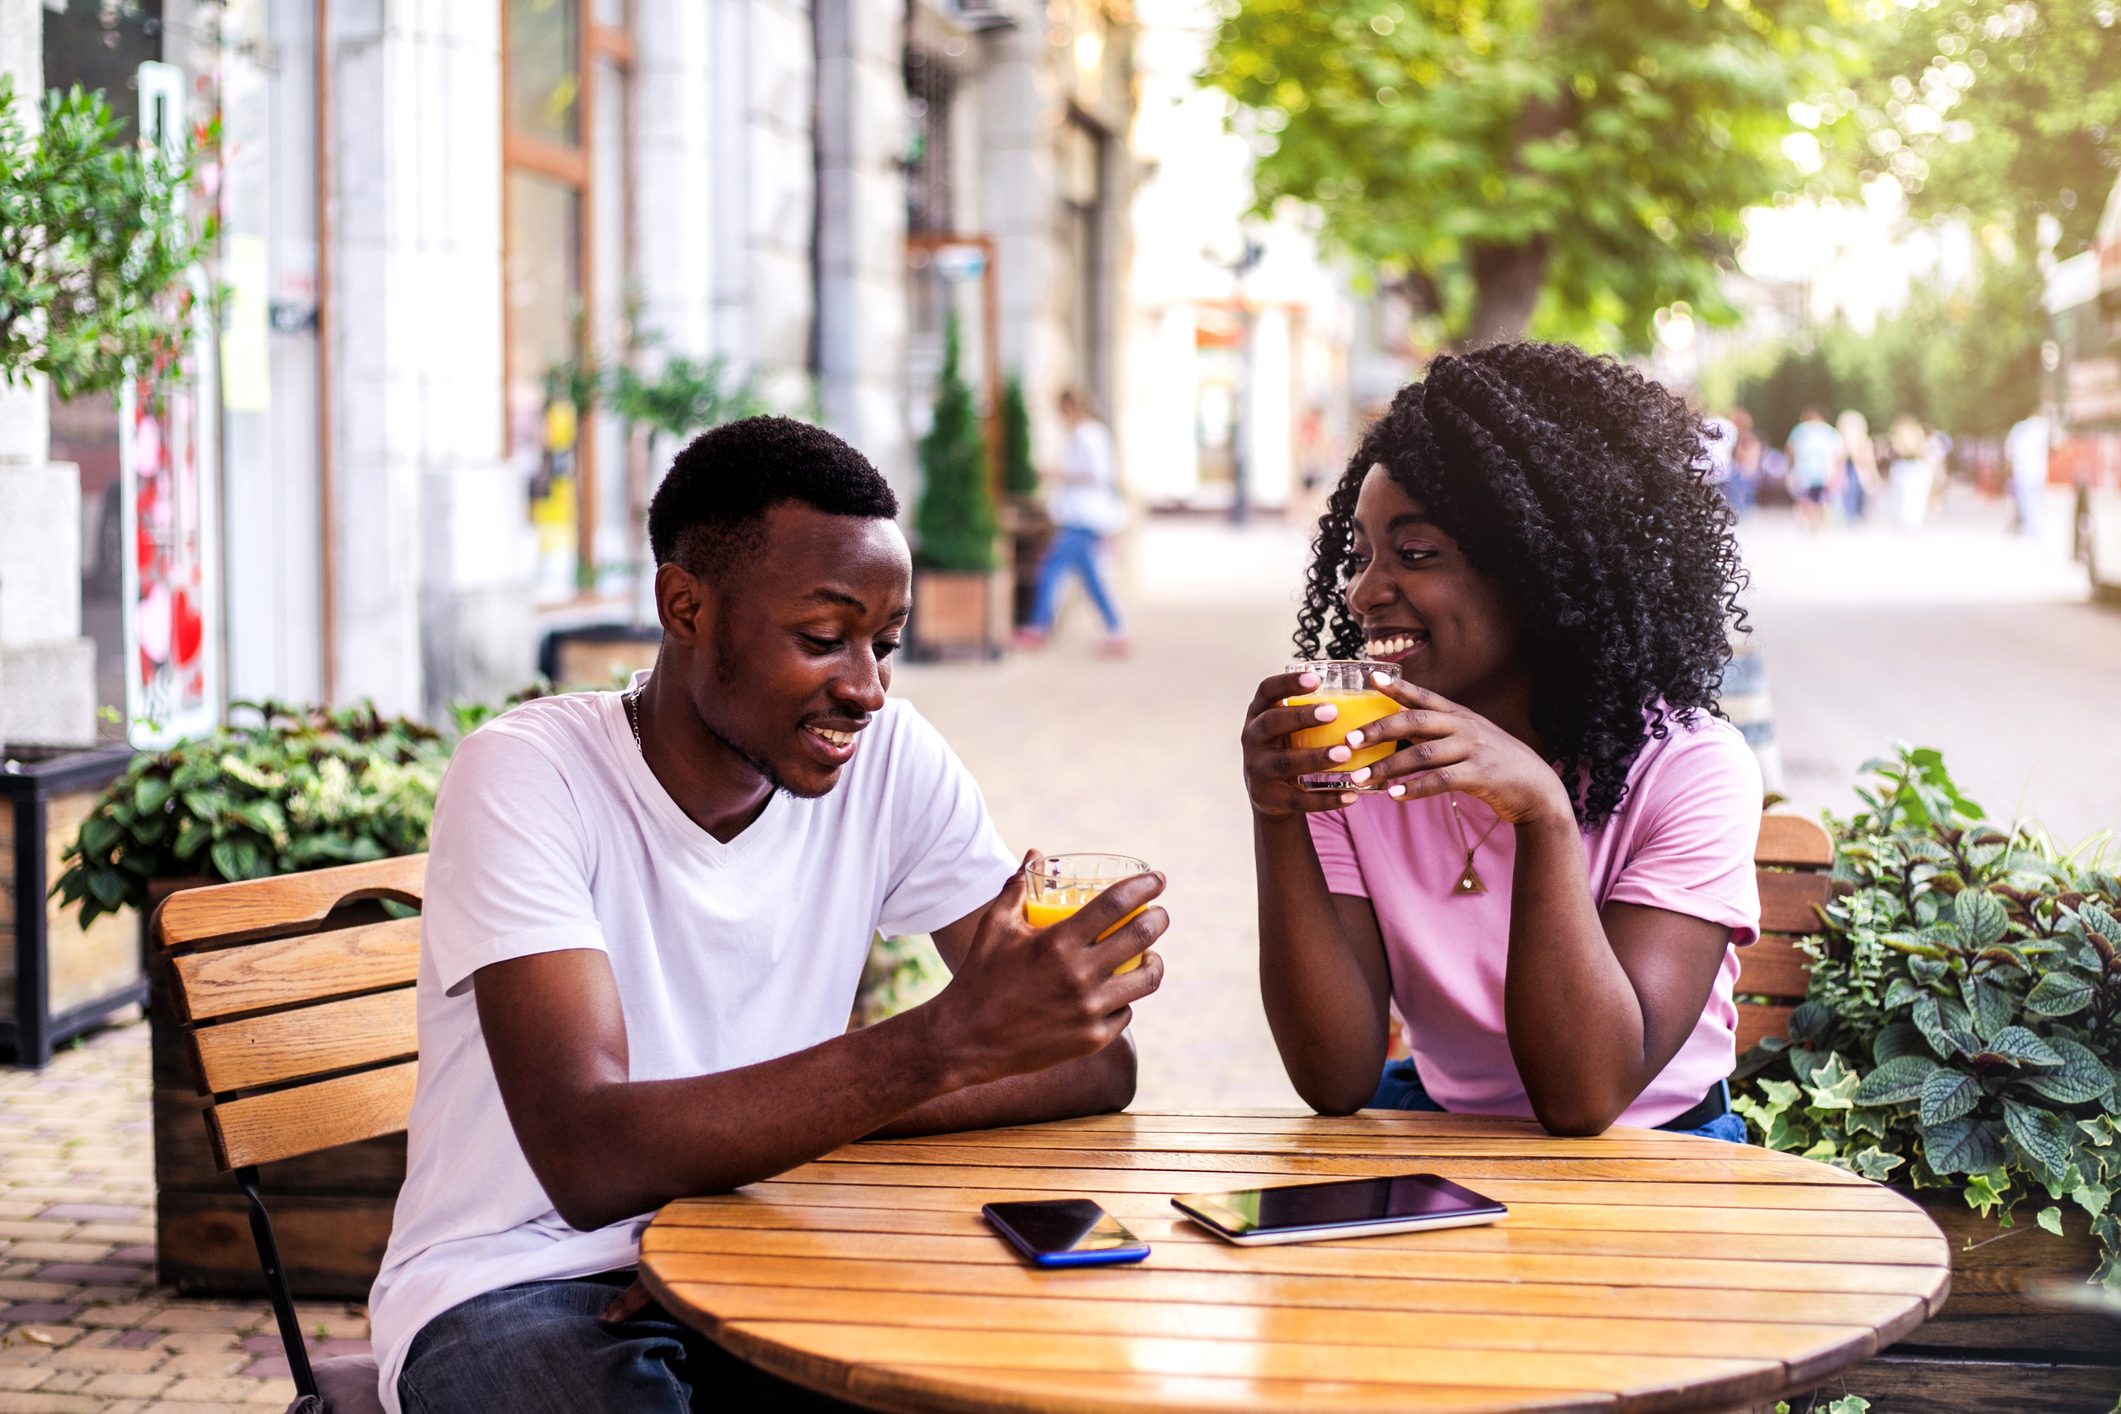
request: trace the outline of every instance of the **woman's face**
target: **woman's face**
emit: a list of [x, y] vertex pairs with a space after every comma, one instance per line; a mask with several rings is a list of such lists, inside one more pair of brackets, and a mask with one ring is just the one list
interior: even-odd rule
[[1497, 582], [1471, 566], [1455, 541], [1427, 519], [1422, 504], [1408, 495], [1381, 466], [1373, 466], [1364, 478], [1356, 505], [1346, 604], [1363, 629], [1366, 658], [1398, 662], [1405, 679], [1492, 718], [1500, 711], [1529, 712], [1531, 673], [1518, 654], [1520, 611]]

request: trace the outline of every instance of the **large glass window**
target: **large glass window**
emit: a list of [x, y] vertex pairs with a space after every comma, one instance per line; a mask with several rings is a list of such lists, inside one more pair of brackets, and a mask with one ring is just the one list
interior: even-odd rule
[[503, 0], [506, 109], [504, 140], [506, 387], [509, 453], [524, 479], [540, 551], [539, 595], [550, 602], [619, 589], [636, 567], [640, 507], [631, 491], [621, 431], [597, 413], [593, 372], [621, 350], [631, 244], [627, 129], [632, 52], [626, 0]]

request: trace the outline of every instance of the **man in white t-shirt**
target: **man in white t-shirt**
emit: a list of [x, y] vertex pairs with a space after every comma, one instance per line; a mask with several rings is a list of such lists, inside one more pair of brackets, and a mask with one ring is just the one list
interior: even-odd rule
[[[533, 700], [463, 741], [445, 777], [434, 820], [417, 994], [421, 1069], [410, 1125], [408, 1174], [371, 1308], [385, 1406], [405, 1414], [812, 1406], [821, 1401], [738, 1363], [656, 1308], [605, 1307], [631, 1282], [642, 1225], [663, 1202], [763, 1180], [863, 1136], [1022, 1123], [1122, 1108], [1134, 1089], [1128, 1007], [1159, 985], [1161, 959], [1115, 976], [1165, 929], [1161, 907], [1095, 940], [1162, 891], [1160, 875], [1126, 879], [1065, 923], [1035, 931], [1023, 920], [1023, 882], [967, 773], [931, 726], [885, 691], [910, 608], [910, 560], [891, 489], [859, 453], [823, 430], [784, 418], [752, 418], [704, 433], [677, 457], [648, 515], [664, 642], [655, 667], [627, 690]], [[845, 1031], [871, 935], [932, 933], [954, 976], [936, 1000], [863, 1031]]]

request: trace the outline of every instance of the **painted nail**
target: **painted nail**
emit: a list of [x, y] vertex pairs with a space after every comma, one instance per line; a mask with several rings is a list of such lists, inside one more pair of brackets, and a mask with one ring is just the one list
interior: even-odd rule
[[1328, 755], [1330, 760], [1336, 763], [1345, 762], [1351, 758], [1352, 753], [1347, 747], [1337, 746], [1329, 749]]
[[1338, 710], [1336, 705], [1330, 704], [1322, 704], [1316, 707], [1314, 714], [1315, 720], [1322, 722], [1327, 722], [1332, 720], [1337, 716]]
[[1299, 676], [1299, 685], [1306, 689], [1315, 688], [1321, 684], [1321, 679], [1315, 673], [1305, 672]]
[[1382, 688], [1387, 687], [1392, 680], [1384, 673], [1380, 671], [1372, 673], [1373, 683], [1376, 687]]
[[1368, 780], [1371, 775], [1371, 768], [1366, 766], [1352, 773], [1349, 779], [1352, 784], [1360, 784]]
[[1358, 729], [1347, 734], [1346, 743], [1351, 747], [1361, 747], [1364, 739], [1362, 731]]
[[1355, 794], [1351, 792], [1343, 792], [1340, 796], [1340, 803], [1343, 805], [1349, 805], [1355, 802], [1356, 798]]
[[1403, 799], [1406, 793], [1406, 787], [1401, 784], [1393, 784], [1387, 788], [1387, 794], [1394, 799]]

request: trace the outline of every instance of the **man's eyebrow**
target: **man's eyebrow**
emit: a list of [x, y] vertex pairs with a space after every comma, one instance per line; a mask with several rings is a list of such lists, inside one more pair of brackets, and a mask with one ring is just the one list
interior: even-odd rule
[[[828, 588], [818, 588], [802, 598], [798, 603], [822, 603], [849, 608], [862, 615], [867, 615], [869, 611], [865, 603], [855, 596], [840, 590]], [[895, 622], [906, 619], [910, 614], [910, 606], [901, 606], [888, 616], [888, 621]]]

